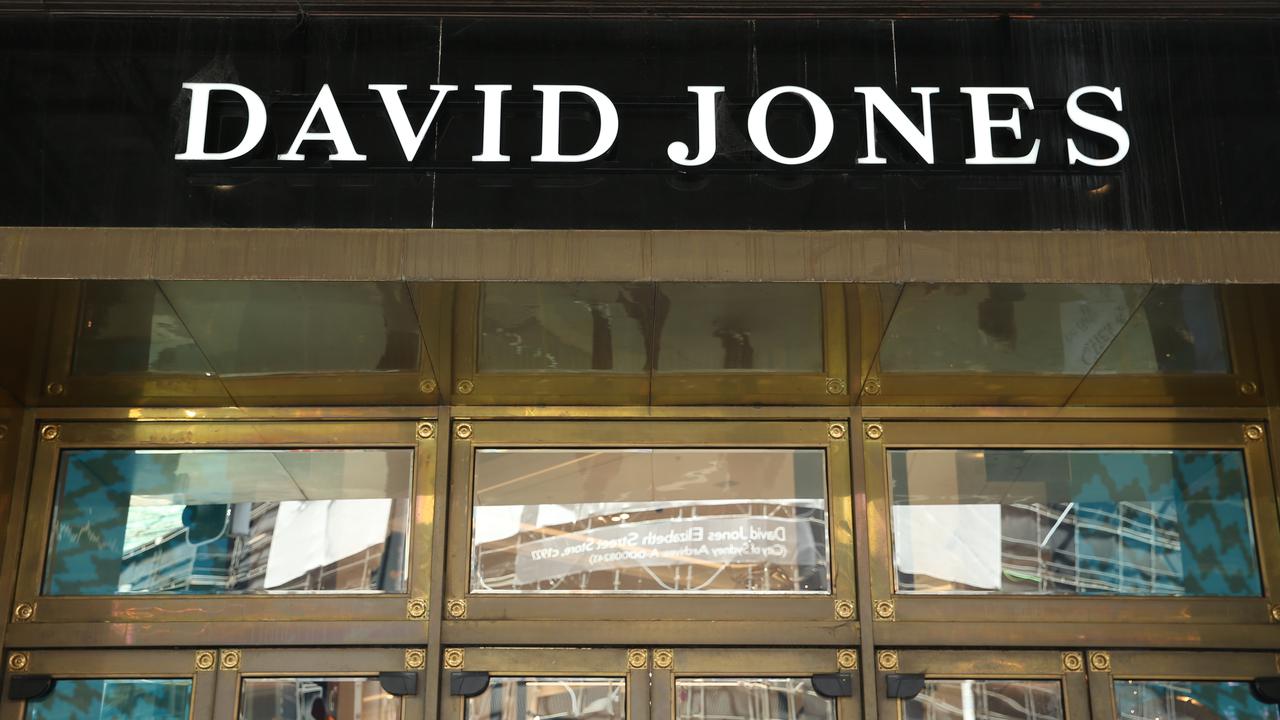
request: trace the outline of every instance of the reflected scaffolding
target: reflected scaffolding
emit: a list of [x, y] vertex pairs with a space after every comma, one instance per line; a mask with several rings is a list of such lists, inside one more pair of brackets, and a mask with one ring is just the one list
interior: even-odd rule
[[926, 680], [924, 688], [916, 697], [903, 702], [903, 720], [1064, 720], [1064, 709], [1061, 685], [1058, 681], [1036, 680], [931, 680]]
[[492, 677], [485, 692], [466, 701], [464, 717], [468, 720], [623, 720], [627, 717], [626, 706], [626, 681], [619, 678], [550, 677]]

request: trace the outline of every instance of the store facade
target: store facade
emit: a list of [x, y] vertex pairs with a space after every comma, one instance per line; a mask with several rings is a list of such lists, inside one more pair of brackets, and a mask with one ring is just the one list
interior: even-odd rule
[[452, 718], [1156, 720], [1280, 720], [1280, 477], [1273, 458], [1280, 436], [1280, 216], [1272, 196], [1280, 174], [1280, 24], [1266, 3], [1173, 3], [1156, 11], [1133, 4], [739, 7], [399, 6], [19, 3], [0, 16], [0, 303], [0, 511], [6, 518], [0, 581], [5, 679], [0, 718]]

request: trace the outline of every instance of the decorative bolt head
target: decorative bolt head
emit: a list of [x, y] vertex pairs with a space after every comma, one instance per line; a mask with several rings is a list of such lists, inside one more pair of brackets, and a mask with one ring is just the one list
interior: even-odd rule
[[1082, 654], [1078, 652], [1066, 652], [1062, 654], [1062, 666], [1065, 671], [1070, 672], [1079, 672], [1083, 670], [1084, 664], [1084, 659]]
[[1270, 609], [1270, 615], [1272, 622], [1280, 622], [1280, 605], [1273, 605]]
[[840, 440], [846, 437], [847, 429], [843, 423], [834, 423], [829, 426], [828, 433], [831, 439]]
[[863, 390], [865, 394], [874, 396], [880, 394], [882, 387], [881, 383], [878, 378], [872, 377], [864, 381]]
[[1264, 438], [1265, 433], [1261, 425], [1247, 425], [1244, 429], [1244, 434], [1247, 441], [1258, 441]]
[[878, 424], [868, 424], [865, 428], [865, 434], [868, 439], [874, 440], [878, 440], [882, 438], [884, 433], [883, 427]]
[[460, 439], [468, 439], [472, 437], [473, 433], [473, 427], [468, 423], [461, 423], [456, 427], [455, 432], [456, 437]]
[[848, 600], [837, 600], [834, 605], [834, 610], [836, 618], [842, 620], [848, 620], [853, 618], [855, 614], [855, 607], [853, 602]]
[[1103, 672], [1109, 672], [1111, 669], [1111, 660], [1109, 654], [1105, 652], [1095, 652], [1089, 654], [1089, 663], [1091, 668], [1096, 671]]
[[422, 439], [429, 439], [435, 436], [435, 426], [431, 423], [422, 423], [418, 425], [417, 432], [417, 436]]
[[627, 663], [629, 668], [634, 669], [642, 669], [648, 666], [648, 652], [643, 649], [630, 649], [627, 653]]
[[877, 657], [877, 666], [880, 670], [887, 671], [897, 670], [899, 663], [898, 652], [891, 650], [883, 650], [878, 652]]
[[450, 618], [457, 619], [463, 619], [466, 617], [467, 609], [466, 601], [461, 599], [452, 599], [447, 602], [446, 609], [447, 614]]
[[656, 649], [653, 653], [653, 659], [654, 667], [660, 669], [669, 669], [673, 667], [674, 661], [674, 652], [670, 649]]
[[0, 440], [4, 440], [7, 436], [8, 431], [8, 427], [5, 425], [0, 425]]
[[842, 649], [837, 652], [837, 666], [843, 670], [856, 670], [858, 667], [858, 655], [856, 650], [852, 649]]
[[240, 650], [225, 650], [221, 652], [221, 659], [220, 664], [223, 669], [230, 670], [238, 669], [240, 664], [241, 658]]
[[475, 387], [474, 382], [468, 379], [458, 380], [456, 387], [456, 391], [462, 395], [467, 395], [473, 392]]
[[41, 438], [46, 441], [56, 440], [60, 435], [60, 427], [57, 425], [46, 425], [41, 428]]
[[1253, 381], [1243, 381], [1240, 386], [1240, 394], [1247, 396], [1255, 396], [1259, 391], [1259, 387], [1257, 383]]
[[895, 619], [895, 603], [891, 600], [881, 600], [874, 603], [874, 610], [875, 614], [878, 619], [891, 621]]
[[47, 395], [55, 397], [62, 396], [65, 391], [65, 386], [60, 383], [54, 382], [48, 384], [45, 389]]
[[421, 619], [426, 617], [428, 608], [426, 599], [421, 598], [413, 598], [408, 601], [406, 612], [409, 619]]
[[436, 392], [438, 388], [437, 383], [431, 379], [424, 379], [419, 384], [419, 390], [424, 394], [432, 394]]
[[825, 383], [826, 393], [833, 395], [844, 395], [847, 391], [847, 384], [845, 380], [840, 378], [828, 378]]
[[453, 669], [463, 668], [465, 658], [463, 649], [459, 648], [449, 648], [444, 651], [444, 664], [446, 668]]
[[31, 621], [35, 614], [35, 605], [32, 603], [20, 603], [14, 607], [13, 616], [16, 622], [21, 622]]
[[216, 662], [216, 653], [211, 650], [202, 650], [196, 652], [194, 664], [197, 671], [208, 671], [214, 669]]
[[404, 651], [404, 662], [406, 670], [419, 670], [425, 668], [426, 655], [425, 651], [421, 649], [409, 649]]
[[13, 652], [8, 656], [7, 666], [10, 671], [15, 672], [21, 672], [27, 669], [30, 663], [30, 658], [28, 654], [20, 652]]

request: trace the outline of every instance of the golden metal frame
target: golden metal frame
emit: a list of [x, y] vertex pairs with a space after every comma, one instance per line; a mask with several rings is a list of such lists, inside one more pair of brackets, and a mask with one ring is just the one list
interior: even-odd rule
[[571, 677], [624, 679], [626, 683], [626, 720], [648, 720], [650, 703], [649, 653], [645, 653], [643, 664], [638, 664], [634, 649], [618, 648], [586, 648], [572, 647], [552, 648], [470, 647], [465, 649], [449, 648], [445, 650], [439, 686], [442, 690], [439, 700], [439, 720], [465, 720], [465, 698], [448, 695], [449, 673], [456, 671], [486, 671], [493, 677]]
[[[800, 677], [826, 673], [849, 672], [859, 679], [858, 669], [840, 665], [840, 651], [830, 648], [798, 649], [676, 648], [664, 651], [672, 654], [671, 662], [662, 667], [657, 658], [658, 650], [654, 650], [655, 660], [652, 675], [652, 699], [651, 720], [675, 720], [677, 716], [675, 683], [680, 678], [716, 678], [720, 677], [773, 678]], [[853, 696], [834, 699], [837, 720], [857, 720], [862, 717], [862, 703], [861, 682], [856, 682]]]
[[1090, 658], [1106, 656], [1105, 669], [1099, 669], [1104, 663], [1089, 663], [1088, 676], [1094, 718], [1117, 718], [1113, 680], [1183, 680], [1216, 681], [1251, 681], [1255, 678], [1273, 676], [1280, 672], [1280, 653], [1219, 652], [1102, 651], [1090, 652]]
[[[301, 649], [253, 648], [241, 650], [223, 650], [220, 654], [214, 708], [214, 718], [240, 718], [242, 680], [249, 678], [298, 678], [315, 677], [338, 678], [368, 678], [376, 680], [379, 672], [415, 672], [419, 675], [418, 694], [401, 697], [401, 720], [420, 720], [428, 707], [428, 684], [425, 677], [425, 649], [381, 648], [309, 648]], [[408, 653], [419, 653], [423, 662], [416, 667], [409, 667]], [[227, 661], [231, 653], [235, 653], [234, 664]]]
[[[197, 655], [203, 651], [181, 650], [18, 650], [6, 649], [6, 666], [5, 701], [0, 703], [0, 720], [21, 720], [26, 714], [26, 702], [12, 702], [7, 699], [8, 683], [15, 673], [50, 675], [57, 679], [148, 679], [189, 678], [193, 681], [190, 720], [210, 720], [214, 718], [216, 673], [197, 667]], [[16, 653], [26, 657], [25, 667], [20, 670], [12, 667], [12, 659]]]
[[[1147, 641], [1135, 623], [1197, 624], [1214, 626], [1205, 636], [1187, 637], [1181, 641], [1205, 643], [1207, 637], [1222, 637], [1222, 642], [1236, 642], [1247, 635], [1220, 635], [1222, 624], [1265, 625], [1280, 592], [1280, 519], [1277, 515], [1276, 491], [1265, 441], [1247, 441], [1244, 430], [1249, 423], [1213, 422], [1002, 422], [954, 420], [944, 422], [880, 421], [864, 426], [870, 545], [873, 559], [870, 590], [875, 601], [894, 601], [896, 627], [885, 627], [895, 642], [907, 641], [914, 633], [897, 627], [906, 622], [949, 622], [942, 634], [964, 636], [966, 626], [974, 639], [986, 637], [993, 626], [1009, 628], [1011, 622], [1037, 623], [1008, 637], [1008, 641], [1031, 644], [1049, 639], [1046, 633], [1057, 631], [1058, 642], [1114, 643], [1128, 631], [1139, 646]], [[891, 504], [887, 451], [910, 448], [1046, 448], [1223, 449], [1243, 452], [1265, 596], [1254, 598], [1069, 597], [1055, 596], [898, 594], [892, 564]], [[1265, 643], [1276, 639], [1264, 628]], [[1063, 622], [1064, 618], [1080, 618], [1075, 622]]]
[[[35, 604], [37, 611], [22, 627], [20, 641], [34, 645], [61, 644], [128, 637], [131, 645], [153, 635], [156, 644], [180, 644], [184, 637], [207, 644], [207, 621], [248, 623], [230, 636], [240, 640], [262, 634], [252, 624], [264, 621], [299, 621], [347, 623], [354, 621], [396, 621], [400, 628], [386, 628], [392, 642], [415, 642], [416, 633], [426, 635], [420, 619], [408, 625], [422, 629], [405, 631], [409, 600], [427, 597], [430, 590], [430, 559], [434, 532], [436, 437], [421, 437], [418, 428], [435, 423], [428, 419], [417, 422], [393, 421], [356, 421], [130, 422], [40, 422], [41, 438], [36, 446], [15, 603]], [[135, 596], [48, 597], [40, 596], [62, 450], [77, 448], [155, 448], [159, 447], [216, 448], [404, 447], [416, 450], [411, 491], [412, 524], [406, 592], [382, 595], [336, 593], [319, 595]], [[316, 639], [344, 637], [342, 632], [320, 633]], [[131, 624], [130, 632], [112, 625]], [[64, 631], [54, 624], [69, 624]]]
[[[886, 676], [893, 673], [923, 674], [929, 679], [950, 679], [1053, 680], [1061, 683], [1065, 720], [1089, 720], [1089, 688], [1085, 672], [1066, 670], [1063, 654], [1058, 652], [991, 650], [884, 650], [877, 654], [875, 674], [878, 717], [882, 720], [899, 720], [903, 718], [902, 701], [886, 698]], [[887, 663], [885, 653], [892, 653], [893, 663]]]
[[[849, 447], [847, 433], [832, 433], [832, 427], [847, 428], [846, 422], [601, 420], [597, 421], [465, 421], [469, 431], [461, 434], [462, 423], [456, 424], [451, 453], [451, 482], [445, 589], [447, 600], [466, 599], [465, 620], [445, 618], [446, 642], [498, 643], [515, 636], [528, 643], [563, 642], [563, 631], [553, 621], [567, 622], [590, 637], [590, 623], [600, 621], [601, 631], [616, 642], [643, 638], [643, 642], [723, 643], [733, 622], [758, 630], [758, 644], [809, 642], [852, 642], [854, 638], [831, 635], [857, 629], [834, 613], [836, 601], [854, 602], [855, 554], [852, 520]], [[832, 594], [811, 596], [751, 597], [708, 594], [704, 597], [645, 594], [573, 596], [497, 595], [469, 593], [474, 451], [487, 447], [597, 447], [820, 448], [826, 451]], [[779, 627], [779, 617], [786, 617], [795, 626]]]

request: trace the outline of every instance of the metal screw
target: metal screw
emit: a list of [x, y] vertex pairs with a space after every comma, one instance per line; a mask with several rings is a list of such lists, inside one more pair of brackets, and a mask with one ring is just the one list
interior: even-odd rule
[[431, 394], [435, 393], [438, 387], [436, 381], [429, 379], [424, 379], [419, 384], [419, 390], [424, 394]]
[[1244, 432], [1245, 438], [1250, 441], [1257, 441], [1263, 439], [1264, 435], [1264, 429], [1259, 425], [1249, 425], [1245, 427]]
[[45, 389], [47, 395], [57, 397], [63, 395], [65, 391], [65, 386], [60, 383], [54, 382], [48, 384]]
[[456, 426], [455, 433], [456, 437], [464, 440], [473, 436], [473, 426], [467, 423], [463, 423]]
[[417, 436], [422, 439], [428, 439], [434, 437], [435, 433], [435, 428], [433, 424], [429, 423], [421, 423], [417, 429]]
[[837, 440], [843, 439], [846, 435], [847, 430], [843, 423], [834, 423], [829, 426], [828, 434], [830, 438]]
[[865, 429], [865, 433], [866, 437], [872, 440], [878, 440], [882, 438], [884, 433], [883, 427], [878, 424], [868, 424]]
[[863, 387], [865, 394], [874, 396], [880, 394], [882, 387], [881, 382], [876, 377], [871, 377], [866, 380]]
[[847, 385], [844, 379], [838, 378], [828, 378], [825, 385], [827, 393], [833, 395], [844, 395], [847, 391]]
[[57, 439], [60, 435], [60, 427], [57, 425], [44, 425], [41, 430], [41, 437], [46, 441], [51, 441]]
[[468, 379], [464, 379], [457, 382], [456, 387], [457, 392], [462, 395], [467, 395], [472, 393], [475, 387], [474, 382]]

